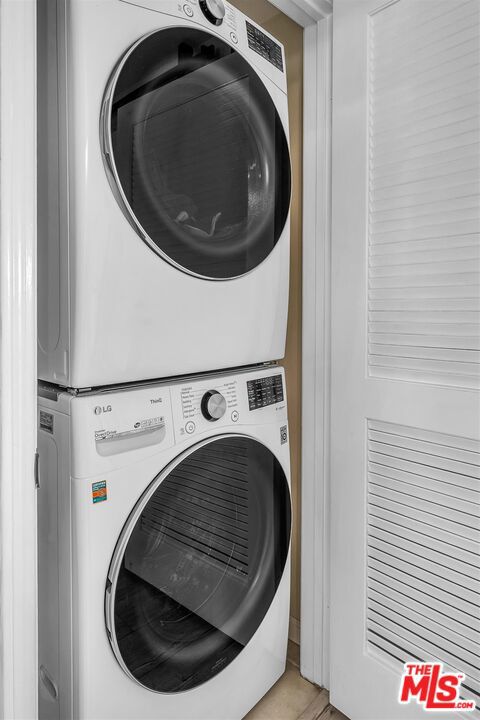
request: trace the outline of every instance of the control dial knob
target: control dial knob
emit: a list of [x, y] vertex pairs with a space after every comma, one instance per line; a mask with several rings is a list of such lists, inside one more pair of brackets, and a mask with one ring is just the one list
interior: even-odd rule
[[205, 418], [210, 421], [216, 421], [222, 418], [226, 411], [227, 404], [224, 396], [216, 390], [211, 390], [206, 392], [201, 401], [201, 411]]
[[224, 19], [225, 15], [225, 6], [223, 0], [200, 0], [200, 7], [205, 17], [213, 24], [217, 26], [221, 25]]

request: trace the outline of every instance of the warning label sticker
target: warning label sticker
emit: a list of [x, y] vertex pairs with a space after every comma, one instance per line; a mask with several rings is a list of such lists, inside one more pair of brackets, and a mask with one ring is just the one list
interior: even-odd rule
[[94, 504], [100, 502], [107, 500], [107, 486], [106, 481], [101, 481], [92, 484], [92, 500]]
[[40, 429], [41, 429], [53, 435], [54, 419], [53, 414], [48, 413], [41, 410], [40, 415]]

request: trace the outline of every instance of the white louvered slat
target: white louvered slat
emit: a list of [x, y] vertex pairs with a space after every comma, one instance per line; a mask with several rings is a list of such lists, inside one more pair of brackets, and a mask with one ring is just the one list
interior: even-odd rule
[[[444, 286], [457, 288], [461, 285], [468, 288], [469, 296], [471, 293], [471, 287], [477, 289], [479, 286], [477, 282], [478, 277], [475, 272], [452, 273], [444, 273], [439, 272], [428, 275], [419, 275], [421, 274], [410, 275], [406, 274], [398, 276], [377, 276], [371, 284], [373, 289], [408, 288], [420, 288], [420, 289], [432, 287], [439, 288]], [[409, 297], [411, 293], [405, 293], [405, 297]]]
[[426, 286], [420, 287], [410, 286], [410, 291], [407, 298], [404, 292], [404, 287], [379, 288], [370, 290], [372, 301], [389, 299], [408, 303], [413, 300], [425, 300], [432, 299], [436, 301], [446, 301], [451, 302], [451, 297], [457, 302], [480, 298], [480, 286], [469, 284], [465, 284], [461, 287], [456, 286], [438, 285]]
[[397, 543], [403, 539], [407, 544], [414, 543], [428, 555], [436, 552], [441, 553], [444, 562], [448, 565], [455, 569], [457, 562], [464, 563], [457, 566], [463, 568], [462, 572], [468, 574], [472, 572], [476, 572], [475, 565], [475, 555], [458, 546], [454, 546], [449, 541], [438, 540], [424, 532], [409, 529], [407, 523], [400, 525], [383, 517], [377, 517], [373, 512], [370, 521], [371, 528], [375, 530], [374, 534], [378, 537]]
[[387, 368], [389, 362], [393, 358], [392, 365], [396, 367], [395, 361], [403, 362], [407, 358], [411, 359], [411, 366], [415, 366], [419, 362], [423, 363], [423, 368], [429, 359], [434, 360], [440, 363], [448, 361], [477, 364], [480, 360], [480, 351], [472, 350], [467, 351], [459, 349], [433, 348], [403, 346], [401, 352], [401, 357], [399, 357], [399, 350], [398, 346], [386, 344], [378, 344], [372, 343], [370, 350], [372, 364], [380, 364]]
[[480, 42], [480, 3], [476, 0], [457, 3], [440, 2], [420, 8], [400, 1], [391, 5], [388, 12], [372, 16], [369, 97], [369, 246], [368, 300], [369, 376], [471, 388], [480, 388]]
[[461, 644], [468, 651], [470, 661], [474, 661], [478, 652], [479, 634], [467, 627], [454, 621], [450, 617], [436, 611], [427, 605], [415, 602], [407, 595], [396, 593], [391, 593], [390, 589], [379, 583], [373, 583], [368, 595], [372, 601], [389, 608], [392, 612], [396, 612], [413, 620], [421, 627], [431, 622], [439, 635], [447, 637], [452, 644], [457, 645]]
[[466, 613], [446, 602], [443, 596], [437, 597], [430, 592], [431, 588], [425, 586], [421, 589], [411, 586], [406, 587], [404, 581], [400, 581], [392, 574], [387, 574], [372, 567], [370, 582], [370, 586], [373, 590], [380, 589], [382, 593], [408, 606], [410, 604], [426, 613], [425, 608], [429, 608], [431, 613], [435, 613], [439, 617], [445, 616], [456, 629], [461, 637], [466, 635], [470, 638], [476, 638], [480, 642], [479, 630], [477, 626], [480, 625], [471, 614]]
[[[438, 80], [441, 74], [453, 69], [457, 70], [463, 68], [470, 67], [471, 62], [476, 60], [478, 56], [478, 38], [475, 34], [474, 29], [470, 28], [465, 34], [465, 42], [444, 46], [440, 41], [434, 46], [428, 47], [428, 53], [415, 55], [413, 62], [397, 66], [389, 70], [386, 66], [383, 72], [377, 69], [376, 78], [376, 90], [390, 97], [393, 93], [392, 88], [400, 89], [406, 86], [412, 86], [415, 91], [432, 81]], [[376, 48], [379, 56], [381, 54], [380, 48]], [[383, 51], [390, 53], [392, 48]]]
[[[394, 455], [399, 450], [392, 446], [389, 454], [389, 448], [385, 448], [381, 454], [373, 451], [370, 453], [368, 466], [371, 474], [395, 481], [399, 485], [413, 485], [426, 492], [438, 492], [448, 496], [455, 496], [458, 503], [463, 502], [458, 496], [459, 488], [464, 493], [469, 503], [479, 504], [480, 495], [477, 490], [478, 482], [474, 477], [438, 469], [432, 466], [435, 462], [446, 463], [446, 458], [431, 458], [429, 466], [420, 465], [415, 461], [406, 461], [402, 458]], [[380, 485], [384, 482], [382, 478]]]
[[[390, 475], [388, 466], [371, 463], [370, 475], [373, 483], [381, 487], [387, 487], [402, 494], [412, 494], [416, 497], [424, 499], [429, 502], [442, 505], [447, 504], [449, 508], [454, 508], [462, 512], [473, 515], [480, 510], [479, 494], [473, 491], [462, 488], [462, 500], [451, 493], [455, 491], [454, 486], [442, 482], [439, 489], [431, 490], [432, 486], [440, 484], [436, 481], [413, 474], [397, 473], [397, 477]], [[374, 472], [375, 466], [381, 472]], [[430, 488], [424, 488], [425, 484], [430, 486]]]
[[451, 33], [452, 26], [455, 22], [455, 27], [474, 12], [476, 0], [458, 0], [455, 7], [447, 0], [443, 2], [436, 2], [435, 14], [428, 6], [417, 8], [410, 7], [405, 5], [397, 7], [393, 4], [389, 9], [389, 13], [384, 15], [380, 13], [375, 17], [376, 26], [378, 30], [378, 43], [387, 47], [394, 38], [399, 48], [408, 47], [411, 39], [412, 45], [425, 43], [425, 30], [428, 30], [429, 35], [433, 35], [441, 28], [449, 28]]
[[[435, 193], [439, 189], [455, 187], [460, 183], [477, 182], [479, 173], [478, 169], [480, 164], [477, 153], [480, 147], [480, 142], [449, 152], [445, 152], [431, 157], [426, 163], [423, 159], [412, 161], [407, 164], [401, 165], [391, 163], [375, 170], [375, 180], [372, 180], [370, 185], [372, 196], [380, 198], [406, 194], [428, 192]], [[402, 173], [402, 182], [399, 187], [396, 181], [398, 177], [397, 169]]]
[[[387, 357], [382, 355], [378, 356], [372, 354], [370, 360], [372, 367], [376, 367], [383, 368], [385, 372], [389, 368], [393, 373], [395, 369], [403, 368], [411, 370], [414, 372], [428, 374], [431, 363], [429, 359], [415, 359], [411, 357]], [[436, 366], [438, 370], [450, 375], [462, 376], [466, 383], [471, 379], [475, 380], [477, 371], [477, 364], [463, 362], [459, 363], [455, 363], [436, 361]]]
[[480, 622], [480, 618], [477, 606], [467, 601], [460, 597], [456, 597], [454, 605], [452, 606], [452, 594], [449, 587], [443, 587], [443, 584], [436, 582], [432, 582], [430, 577], [426, 575], [419, 577], [413, 572], [408, 572], [408, 567], [405, 569], [397, 567], [391, 563], [386, 563], [373, 557], [369, 557], [369, 574], [371, 569], [373, 575], [382, 578], [383, 582], [389, 585], [393, 580], [397, 581], [407, 592], [410, 587], [426, 596], [435, 598], [449, 608], [449, 611], [453, 613], [452, 607], [453, 607], [466, 625], [472, 624], [474, 628], [478, 628]]
[[462, 592], [462, 596], [469, 602], [474, 605], [478, 603], [480, 590], [478, 581], [470, 580], [464, 573], [460, 573], [458, 569], [450, 570], [441, 561], [440, 555], [437, 561], [432, 561], [417, 553], [422, 549], [417, 547], [417, 552], [412, 552], [388, 543], [376, 540], [376, 536], [370, 532], [369, 539], [369, 551], [372, 556], [385, 563], [397, 563], [397, 567], [411, 566], [418, 573], [425, 573], [433, 582], [439, 575], [444, 582], [448, 582], [448, 586], [457, 592]]
[[443, 466], [446, 461], [443, 457], [433, 457], [428, 466], [422, 464], [415, 460], [404, 459], [395, 455], [396, 450], [390, 453], [375, 453], [371, 448], [369, 456], [370, 467], [374, 467], [376, 462], [380, 466], [388, 468], [389, 472], [393, 473], [398, 472], [402, 477], [406, 477], [410, 474], [414, 475], [426, 484], [433, 482], [441, 482], [443, 487], [447, 484], [455, 485], [457, 480], [457, 487], [475, 490], [478, 486], [478, 479], [468, 474], [455, 471], [451, 472], [450, 468]]
[[421, 552], [430, 560], [434, 563], [441, 563], [452, 572], [454, 577], [457, 577], [456, 573], [467, 578], [473, 573], [479, 574], [477, 570], [472, 567], [471, 563], [464, 563], [447, 554], [442, 550], [435, 550], [428, 546], [420, 544], [416, 535], [413, 540], [406, 539], [406, 535], [399, 535], [392, 531], [392, 527], [388, 527], [384, 530], [378, 527], [377, 524], [372, 523], [369, 530], [369, 534], [372, 541], [372, 547], [378, 547], [379, 550], [384, 549], [386, 553], [391, 554], [401, 550], [401, 546], [405, 546], [408, 552], [414, 556]]
[[469, 235], [461, 235], [456, 237], [428, 239], [424, 240], [406, 241], [398, 243], [388, 243], [373, 245], [371, 251], [371, 259], [380, 258], [384, 256], [394, 257], [398, 255], [408, 254], [418, 260], [418, 253], [429, 252], [437, 249], [441, 252], [455, 252], [459, 249], [467, 249], [476, 248], [475, 238], [471, 239]]
[[417, 636], [423, 641], [427, 640], [430, 644], [437, 647], [440, 639], [442, 643], [441, 650], [448, 654], [450, 662], [453, 657], [458, 659], [458, 652], [462, 653], [462, 661], [468, 669], [471, 677], [480, 686], [480, 671], [478, 667], [478, 657], [470, 643], [466, 643], [463, 637], [455, 633], [448, 628], [424, 616], [417, 614], [411, 610], [407, 610], [401, 605], [377, 596], [373, 600], [371, 592], [368, 604], [372, 611], [372, 615], [379, 616], [379, 624], [388, 621], [388, 627], [398, 627], [398, 623], [401, 622], [402, 634]]
[[[372, 421], [369, 431], [369, 438], [375, 441], [410, 449], [418, 450], [442, 457], [447, 457], [455, 459], [475, 465], [478, 458], [477, 457], [478, 448], [476, 442], [471, 442], [470, 449], [463, 437], [460, 447], [448, 443], [452, 440], [450, 436], [442, 436], [441, 442], [437, 441], [439, 437], [438, 433], [432, 434], [430, 440], [424, 439], [430, 436], [423, 430], [421, 439], [414, 435], [410, 436], [406, 434], [409, 429], [386, 423], [381, 424], [382, 429], [378, 428]], [[400, 434], [397, 433], [400, 428]]]
[[[428, 653], [428, 657], [439, 659], [438, 655], [442, 656], [444, 662], [451, 667], [459, 668], [460, 663], [458, 657], [455, 652], [456, 648], [452, 647], [444, 649], [436, 644], [437, 637], [431, 635], [429, 640], [422, 638], [419, 632], [416, 632], [416, 628], [407, 623], [405, 627], [395, 622], [386, 614], [381, 616], [378, 612], [379, 621], [368, 621], [368, 627], [385, 636], [392, 639], [395, 644], [405, 644], [409, 647], [414, 648], [417, 653], [420, 648], [425, 648]], [[469, 685], [480, 691], [480, 677], [477, 670], [464, 660], [461, 661], [462, 671], [467, 675]], [[467, 671], [471, 668], [470, 672]]]
[[[472, 194], [467, 197], [455, 200], [445, 200], [434, 203], [428, 203], [420, 205], [416, 208], [411, 206], [409, 207], [397, 208], [394, 213], [390, 210], [372, 212], [372, 229], [377, 228], [383, 232], [387, 232], [390, 229], [396, 229], [400, 223], [410, 225], [417, 222], [424, 221], [429, 224], [433, 221], [439, 222], [443, 219], [447, 220], [464, 219], [467, 210], [472, 209], [472, 215], [476, 216], [478, 211], [477, 204], [478, 197]], [[476, 247], [473, 242], [466, 247]]]
[[[377, 140], [381, 142], [383, 133], [386, 137], [393, 132], [410, 134], [413, 122], [417, 129], [426, 128], [430, 121], [440, 125], [445, 117], [464, 119], [468, 114], [467, 109], [474, 110], [471, 99], [476, 87], [476, 78], [475, 67], [462, 74], [460, 87], [456, 84], [452, 87], [443, 88], [442, 91], [426, 98], [422, 95], [418, 103], [418, 107], [405, 109], [401, 107], [395, 108], [387, 107], [382, 114], [377, 113], [375, 120], [376, 124]], [[455, 103], [457, 109], [445, 112], [445, 104]], [[473, 78], [467, 77], [471, 73]]]
[[471, 58], [468, 66], [454, 73], [443, 74], [441, 79], [431, 81], [427, 87], [422, 87], [412, 91], [414, 107], [403, 104], [392, 95], [392, 104], [377, 109], [375, 119], [377, 132], [381, 133], [385, 131], [391, 132], [404, 125], [409, 125], [413, 122], [433, 116], [437, 117], [439, 113], [443, 112], [447, 103], [454, 103], [459, 107], [471, 104], [472, 93], [476, 90], [477, 74], [476, 59]]
[[425, 661], [435, 659], [466, 675], [462, 690], [464, 696], [480, 702], [480, 442], [473, 440], [370, 419], [367, 426], [368, 484], [367, 526], [367, 642], [373, 651], [385, 653], [402, 662], [416, 658]]
[[447, 183], [440, 178], [437, 180], [436, 187], [432, 188], [430, 183], [422, 189], [418, 187], [417, 192], [413, 193], [410, 185], [406, 188], [385, 188], [380, 192], [375, 193], [376, 197], [375, 202], [372, 202], [370, 208], [372, 212], [385, 210], [390, 212], [396, 208], [413, 207], [424, 205], [428, 203], [453, 200], [471, 195], [478, 196], [479, 186], [480, 181], [475, 177], [476, 170], [471, 176], [471, 180], [465, 182], [465, 177], [450, 179]]
[[[402, 357], [402, 350], [404, 346], [410, 346], [420, 348], [427, 346], [427, 348], [445, 348], [445, 338], [439, 334], [439, 336], [429, 335], [425, 337], [422, 334], [408, 335], [404, 333], [388, 333], [384, 332], [372, 333], [371, 338], [372, 343], [387, 344], [398, 347], [398, 355]], [[464, 350], [466, 343], [470, 344], [472, 350], [480, 350], [480, 339], [460, 336], [456, 337], [448, 337], [448, 348], [453, 349]]]

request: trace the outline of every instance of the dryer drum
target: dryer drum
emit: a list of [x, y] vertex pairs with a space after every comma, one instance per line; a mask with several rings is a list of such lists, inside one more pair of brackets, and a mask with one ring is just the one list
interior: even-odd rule
[[209, 33], [195, 29], [178, 27], [156, 31], [135, 44], [117, 66], [107, 88], [102, 119], [104, 152], [110, 183], [121, 206], [134, 228], [155, 251], [178, 267], [192, 274], [213, 279], [228, 279], [246, 274], [266, 259], [280, 238], [288, 216], [291, 186], [290, 159], [285, 131], [269, 92], [250, 64], [230, 45]]
[[112, 561], [106, 596], [106, 613], [113, 650], [125, 671], [142, 685], [157, 692], [172, 693], [188, 690], [201, 684], [220, 672], [242, 651], [261, 624], [274, 598], [282, 576], [289, 550], [291, 519], [290, 499], [287, 479], [277, 459], [263, 444], [244, 436], [226, 436], [197, 446], [165, 475], [159, 476], [148, 489], [125, 525]]

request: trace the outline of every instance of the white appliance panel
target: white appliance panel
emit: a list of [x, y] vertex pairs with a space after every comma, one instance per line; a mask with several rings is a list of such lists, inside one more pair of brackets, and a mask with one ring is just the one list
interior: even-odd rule
[[[39, 532], [51, 538], [50, 547], [41, 552], [41, 566], [51, 581], [42, 586], [39, 601], [45, 631], [40, 639], [39, 664], [44, 667], [58, 697], [54, 698], [42, 676], [40, 683], [40, 718], [45, 719], [63, 717], [86, 718], [151, 718], [205, 720], [243, 717], [280, 676], [285, 665], [289, 610], [289, 551], [275, 595], [257, 629], [243, 630], [252, 635], [245, 646], [223, 670], [195, 686], [180, 692], [153, 692], [126, 672], [112, 650], [105, 624], [106, 584], [115, 577], [115, 554], [122, 559], [122, 536], [129, 543], [134, 508], [145, 493], [152, 492], [152, 481], [163, 472], [167, 482], [183, 457], [188, 461], [199, 448], [212, 448], [219, 439], [238, 438], [265, 448], [264, 452], [278, 462], [289, 485], [289, 446], [283, 369], [273, 366], [232, 375], [199, 376], [176, 381], [95, 394], [42, 393], [39, 400], [41, 489]], [[224, 417], [214, 421], [203, 418], [192, 435], [185, 432], [185, 413], [195, 412], [208, 390], [229, 396]], [[163, 576], [152, 576], [134, 545], [124, 556], [142, 582], [158, 583]], [[149, 432], [135, 426], [136, 422], [158, 422], [160, 405], [164, 424], [156, 445], [146, 441]], [[192, 608], [196, 597], [188, 583], [179, 586], [170, 600]], [[245, 642], [234, 616], [221, 627], [237, 633], [235, 642]], [[109, 436], [103, 441], [121, 449], [110, 454], [99, 450], [99, 432]], [[223, 596], [233, 602], [234, 577], [224, 585]], [[42, 497], [58, 495], [58, 510], [51, 506], [48, 511]], [[217, 570], [203, 572], [204, 582], [211, 582], [218, 570], [218, 559], [210, 558]], [[134, 446], [116, 435], [131, 432], [138, 443]], [[211, 625], [214, 619], [205, 605], [201, 622]], [[104, 484], [106, 499], [95, 499], [96, 488]], [[51, 599], [60, 596], [59, 618]], [[219, 482], [212, 474], [211, 489], [205, 488], [207, 496]], [[55, 458], [43, 448], [56, 446]], [[58, 578], [51, 576], [49, 569], [58, 566]], [[216, 503], [222, 503], [222, 492], [217, 490]], [[142, 523], [153, 518], [143, 511]], [[240, 416], [233, 422], [231, 414], [236, 409]], [[248, 559], [255, 558], [251, 547]]]
[[[47, 183], [39, 208], [39, 374], [42, 379], [69, 387], [92, 387], [246, 365], [281, 358], [284, 354], [288, 301], [289, 257], [289, 217], [276, 244], [266, 259], [245, 275], [231, 280], [206, 280], [181, 271], [148, 247], [129, 223], [112, 192], [105, 168], [99, 134], [99, 123], [106, 86], [116, 64], [134, 42], [157, 30], [171, 28], [200, 29], [225, 40], [255, 69], [275, 107], [288, 140], [288, 115], [285, 74], [248, 46], [245, 16], [227, 5], [227, 20], [217, 28], [207, 22], [196, 3], [186, 3], [195, 12], [191, 20], [178, 3], [162, 3], [162, 12], [152, 12], [153, 0], [138, 5], [117, 0], [58, 0], [56, 15], [52, 3], [44, 4], [50, 15], [40, 21], [49, 55], [40, 55], [39, 66], [48, 65], [50, 74], [40, 73], [39, 125], [49, 130], [40, 143], [46, 154], [40, 156], [42, 183]], [[230, 35], [233, 31], [239, 43], [234, 45]], [[47, 29], [56, 27], [58, 32], [48, 35]]]

